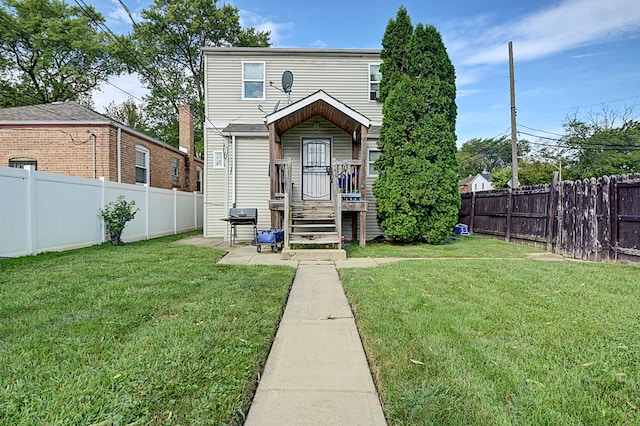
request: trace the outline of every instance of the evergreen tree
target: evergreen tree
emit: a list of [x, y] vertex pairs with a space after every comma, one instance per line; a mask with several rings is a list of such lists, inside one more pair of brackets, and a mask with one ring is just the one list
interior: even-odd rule
[[[388, 84], [383, 109], [383, 120], [379, 144], [382, 154], [375, 163], [380, 175], [374, 184], [373, 191], [377, 201], [379, 218], [388, 238], [406, 242], [423, 239], [432, 244], [440, 243], [450, 235], [457, 220], [460, 198], [458, 193], [455, 125], [456, 117], [455, 92], [455, 70], [448, 56], [440, 35], [435, 27], [419, 24], [404, 45], [397, 43], [387, 43], [383, 50], [383, 80]], [[398, 22], [409, 22], [405, 8], [400, 8], [396, 21], [391, 20], [384, 37], [390, 41], [390, 34], [398, 34]], [[384, 71], [390, 69], [393, 77], [385, 76]], [[406, 63], [396, 62], [401, 57], [405, 58]], [[390, 66], [386, 66], [388, 60], [394, 61]], [[396, 52], [388, 49], [398, 49], [402, 54]]]
[[413, 27], [405, 7], [401, 7], [398, 12], [395, 20], [391, 19], [386, 28], [382, 41], [383, 48], [381, 52], [381, 58], [383, 61], [380, 68], [382, 75], [382, 79], [380, 83], [380, 88], [379, 101], [384, 102], [390, 91], [399, 82], [400, 78], [407, 70], [407, 66], [405, 63], [408, 59], [410, 43], [413, 32]]

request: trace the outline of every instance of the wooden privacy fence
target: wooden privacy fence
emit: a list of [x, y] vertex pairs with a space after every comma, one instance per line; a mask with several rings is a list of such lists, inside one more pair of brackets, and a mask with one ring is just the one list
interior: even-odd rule
[[568, 181], [557, 183], [557, 172], [551, 184], [515, 189], [504, 189], [462, 194], [462, 203], [458, 221], [468, 225], [471, 232], [501, 237], [509, 241], [516, 241], [534, 244], [568, 257], [596, 261], [620, 260], [640, 262], [640, 175], [615, 176], [572, 182]]

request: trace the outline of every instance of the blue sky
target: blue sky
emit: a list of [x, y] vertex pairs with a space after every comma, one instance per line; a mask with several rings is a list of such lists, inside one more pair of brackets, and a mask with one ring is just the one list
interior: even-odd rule
[[[405, 5], [413, 23], [433, 24], [441, 33], [457, 74], [458, 146], [470, 138], [493, 137], [510, 133], [510, 115], [508, 42], [513, 41], [518, 129], [521, 137], [534, 141], [536, 137], [524, 134], [551, 136], [562, 132], [562, 121], [575, 113], [584, 118], [601, 113], [605, 110], [623, 113], [627, 107], [635, 107], [634, 115], [640, 117], [640, 0], [544, 0], [516, 2], [512, 0], [457, 0], [441, 1], [409, 0], [398, 2], [385, 0], [351, 1], [233, 0], [229, 2], [239, 9], [242, 25], [270, 31], [273, 47], [322, 48], [381, 48], [381, 40], [388, 21], [395, 16], [400, 5]], [[115, 32], [121, 33], [130, 31], [131, 22], [118, 0], [87, 0], [107, 18], [107, 25]], [[122, 101], [129, 96], [111, 86], [104, 86], [105, 94], [94, 97], [98, 111], [111, 100]], [[145, 92], [134, 77], [123, 76], [112, 80], [115, 85], [141, 97]], [[150, 4], [150, 0], [123, 0], [139, 20], [139, 12]]]

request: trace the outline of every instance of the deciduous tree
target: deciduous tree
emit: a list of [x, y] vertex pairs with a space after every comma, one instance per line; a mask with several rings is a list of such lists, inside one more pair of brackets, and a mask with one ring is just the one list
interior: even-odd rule
[[79, 101], [90, 105], [91, 91], [117, 72], [117, 67], [110, 54], [110, 42], [98, 29], [98, 25], [104, 22], [104, 18], [89, 5], [85, 10], [58, 0], [2, 0], [3, 7], [0, 11], [0, 51], [4, 64], [0, 63], [0, 86], [3, 96], [2, 106], [17, 106], [71, 100]]
[[196, 151], [203, 152], [204, 96], [204, 69], [203, 56], [199, 50], [204, 46], [222, 47], [227, 46], [246, 46], [269, 47], [269, 32], [258, 32], [253, 28], [241, 29], [238, 9], [228, 4], [218, 7], [218, 0], [154, 0], [150, 7], [142, 12], [142, 21], [135, 24], [128, 40], [123, 41], [121, 53], [132, 71], [136, 71], [150, 90], [150, 94], [145, 98], [151, 133], [155, 136], [175, 146], [178, 146], [178, 107], [186, 101], [193, 107], [196, 143]]

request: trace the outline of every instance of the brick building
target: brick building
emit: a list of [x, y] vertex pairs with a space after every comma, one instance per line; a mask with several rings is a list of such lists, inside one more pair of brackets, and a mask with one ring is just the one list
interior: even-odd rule
[[175, 188], [185, 191], [202, 191], [204, 162], [195, 156], [192, 113], [189, 105], [180, 107], [180, 150], [74, 102], [65, 102], [39, 105], [0, 109], [0, 166], [21, 167], [32, 164], [40, 171], [90, 178], [104, 177], [108, 180], [131, 184], [138, 183], [160, 188]]

